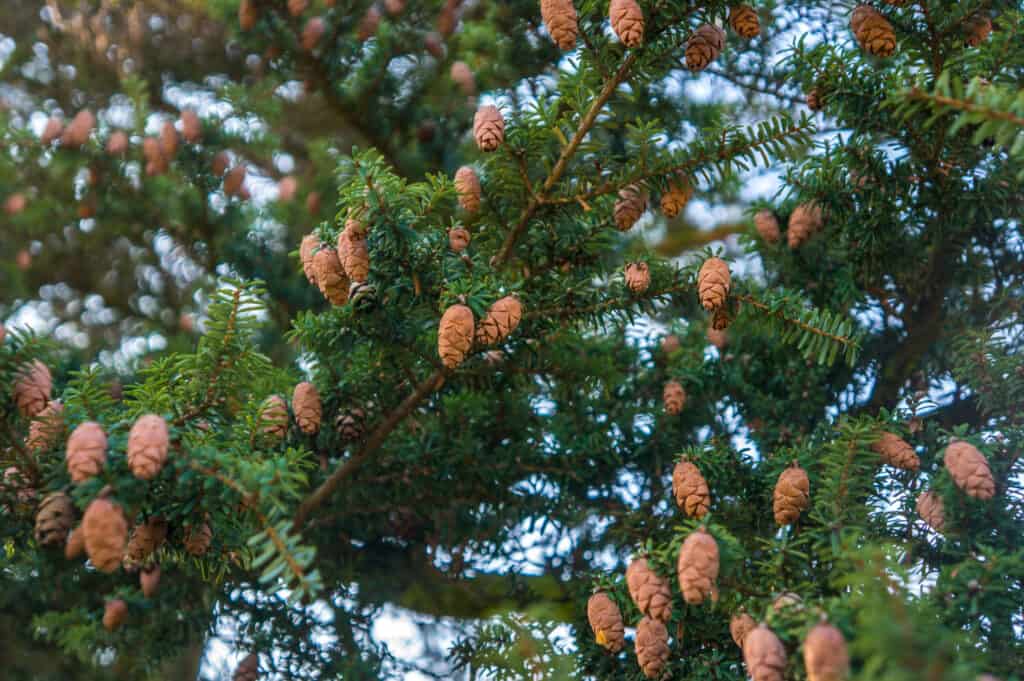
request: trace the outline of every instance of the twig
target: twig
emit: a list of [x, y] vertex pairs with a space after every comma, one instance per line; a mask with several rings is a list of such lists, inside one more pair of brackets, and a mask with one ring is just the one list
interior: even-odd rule
[[736, 299], [748, 304], [761, 311], [765, 312], [799, 328], [810, 333], [824, 337], [841, 344], [850, 347], [855, 347], [856, 344], [852, 338], [832, 334], [802, 321], [786, 316], [785, 313], [779, 310], [772, 310], [770, 306], [748, 295], [741, 294], [735, 296]]

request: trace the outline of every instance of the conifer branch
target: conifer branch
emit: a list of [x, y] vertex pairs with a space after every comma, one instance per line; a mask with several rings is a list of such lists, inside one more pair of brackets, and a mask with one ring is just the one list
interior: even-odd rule
[[909, 100], [928, 102], [939, 106], [979, 115], [984, 118], [997, 121], [1009, 122], [1017, 126], [1024, 127], [1024, 117], [1018, 116], [1009, 111], [1000, 110], [978, 104], [972, 101], [938, 94], [930, 94], [917, 87], [911, 89], [907, 96]]

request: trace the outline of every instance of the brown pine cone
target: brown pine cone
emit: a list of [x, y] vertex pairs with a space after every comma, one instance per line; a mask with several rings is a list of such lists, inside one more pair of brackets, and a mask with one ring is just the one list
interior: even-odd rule
[[682, 411], [686, 404], [687, 396], [684, 389], [681, 384], [676, 381], [668, 381], [663, 388], [663, 402], [666, 413], [673, 416], [678, 415]]
[[472, 214], [479, 211], [481, 203], [481, 186], [478, 175], [472, 167], [468, 166], [462, 166], [457, 171], [454, 178], [454, 184], [457, 192], [459, 205], [467, 212]]
[[911, 445], [893, 433], [883, 431], [878, 440], [871, 445], [871, 449], [878, 454], [886, 464], [899, 468], [916, 472], [920, 466], [920, 460]]
[[264, 400], [259, 419], [263, 433], [277, 439], [283, 439], [287, 433], [289, 417], [286, 403], [282, 397], [276, 394], [269, 396]]
[[319, 431], [322, 417], [322, 406], [320, 397], [316, 387], [311, 382], [301, 382], [295, 386], [293, 393], [292, 408], [296, 421], [301, 431], [310, 435]]
[[489, 307], [486, 314], [477, 327], [475, 336], [477, 342], [486, 345], [499, 343], [509, 336], [518, 326], [522, 317], [522, 305], [516, 296], [510, 295], [498, 300]]
[[302, 240], [300, 247], [300, 255], [303, 271], [309, 283], [314, 285], [317, 283], [316, 274], [313, 262], [315, 252], [320, 247], [321, 243], [317, 235], [311, 233], [305, 236]]
[[153, 564], [142, 568], [140, 572], [140, 587], [144, 597], [151, 598], [157, 593], [161, 574], [161, 570], [159, 565]]
[[684, 457], [673, 469], [672, 486], [677, 505], [690, 518], [701, 518], [708, 512], [710, 504], [710, 495], [707, 483], [698, 467]]
[[3, 487], [7, 488], [9, 494], [14, 494], [19, 504], [28, 504], [34, 502], [37, 493], [29, 478], [25, 475], [14, 465], [5, 469], [3, 477]]
[[354, 441], [359, 439], [363, 436], [365, 429], [366, 414], [364, 410], [360, 408], [350, 408], [339, 412], [335, 420], [335, 429], [343, 441], [348, 442]]
[[850, 26], [857, 41], [862, 49], [875, 56], [883, 58], [889, 57], [894, 53], [896, 45], [896, 38], [894, 30], [890, 22], [874, 8], [868, 5], [858, 5], [851, 14]]
[[624, 627], [621, 612], [613, 600], [604, 592], [599, 592], [590, 596], [587, 606], [587, 614], [589, 623], [594, 633], [596, 642], [614, 654], [620, 652], [625, 644]]
[[[9, 196], [4, 203], [4, 209], [5, 213], [12, 216], [20, 214], [27, 207], [27, 197], [22, 193], [18, 192]], [[21, 265], [21, 253], [23, 253], [28, 257], [30, 262], [30, 256], [27, 251], [22, 251], [19, 255], [19, 268]]]
[[628, 288], [635, 294], [640, 294], [646, 291], [649, 287], [651, 278], [648, 264], [644, 262], [634, 262], [626, 265], [625, 270], [625, 282]]
[[[728, 345], [729, 338], [727, 333], [724, 329], [716, 328], [713, 326], [709, 326], [706, 332], [707, 340], [720, 351], [723, 351]], [[716, 316], [718, 313], [716, 310]]]
[[64, 128], [62, 120], [57, 117], [49, 117], [46, 123], [39, 142], [44, 146], [51, 144], [55, 140], [61, 137]]
[[625, 187], [619, 191], [617, 200], [614, 206], [613, 212], [616, 225], [619, 230], [624, 232], [631, 229], [647, 208], [647, 198], [646, 193], [639, 185], [633, 184]]
[[295, 177], [288, 175], [280, 179], [277, 184], [278, 195], [277, 200], [282, 203], [289, 203], [293, 201], [298, 190], [298, 182]]
[[742, 650], [744, 641], [749, 632], [756, 628], [757, 624], [753, 618], [745, 612], [735, 614], [731, 619], [729, 626], [731, 636], [738, 647]]
[[787, 234], [788, 244], [791, 249], [796, 249], [804, 243], [815, 233], [823, 227], [823, 214], [819, 205], [813, 202], [808, 202], [799, 205], [794, 209], [789, 218]]
[[104, 615], [102, 621], [104, 626], [107, 631], [112, 632], [120, 628], [127, 617], [128, 613], [127, 605], [123, 599], [113, 599], [106, 602]]
[[622, 43], [628, 48], [634, 48], [642, 45], [644, 30], [644, 18], [642, 10], [636, 0], [611, 0], [609, 8], [609, 15], [612, 28]]
[[804, 660], [808, 681], [844, 681], [847, 677], [849, 670], [849, 658], [846, 641], [841, 632], [835, 627], [826, 623], [821, 623], [811, 628], [804, 641], [803, 648]]
[[365, 282], [368, 278], [370, 263], [368, 248], [364, 230], [357, 220], [350, 219], [346, 222], [346, 226], [337, 239], [337, 251], [338, 257], [347, 278], [352, 282]]
[[175, 157], [178, 149], [178, 134], [173, 123], [169, 121], [165, 121], [161, 127], [159, 139], [160, 150], [164, 157], [168, 162]]
[[780, 525], [789, 525], [796, 521], [802, 511], [809, 507], [809, 481], [806, 471], [794, 463], [780, 474], [773, 493], [773, 509], [776, 523]]
[[153, 414], [147, 414], [138, 418], [130, 430], [126, 456], [129, 467], [136, 478], [147, 480], [153, 479], [163, 467], [167, 459], [169, 444], [169, 433], [166, 421], [160, 416]]
[[366, 42], [377, 34], [382, 16], [380, 11], [375, 5], [371, 5], [362, 18], [357, 28], [357, 39], [361, 42]]
[[318, 286], [325, 298], [335, 306], [341, 306], [347, 302], [350, 283], [343, 269], [336, 250], [331, 248], [321, 247], [313, 256], [313, 266]]
[[716, 257], [709, 257], [702, 265], [698, 274], [698, 285], [699, 299], [705, 310], [712, 311], [717, 309], [725, 303], [731, 286], [731, 277], [728, 265], [724, 260]]
[[692, 71], [699, 71], [704, 69], [719, 56], [724, 46], [725, 40], [725, 34], [723, 30], [714, 24], [704, 24], [697, 28], [687, 41], [685, 52], [685, 59], [687, 67]]
[[984, 455], [973, 445], [968, 442], [960, 440], [954, 440], [947, 446], [944, 456], [944, 463], [955, 484], [970, 497], [981, 500], [989, 500], [995, 495], [995, 482], [988, 462]]
[[504, 136], [505, 122], [503, 116], [495, 105], [483, 105], [475, 113], [473, 130], [476, 143], [480, 150], [486, 152], [493, 152], [504, 142]]
[[241, 196], [247, 172], [245, 164], [238, 164], [226, 172], [223, 183], [223, 190], [226, 196]]
[[385, 10], [390, 16], [394, 17], [400, 15], [406, 9], [406, 0], [385, 0], [384, 4]]
[[146, 522], [135, 526], [131, 533], [122, 561], [126, 569], [136, 569], [146, 562], [152, 555], [165, 541], [168, 529], [168, 523], [160, 517], [150, 517]]
[[300, 38], [301, 48], [307, 52], [312, 52], [317, 46], [326, 31], [326, 26], [324, 20], [320, 17], [311, 17], [305, 24], [302, 30]]
[[823, 107], [823, 97], [820, 90], [817, 88], [813, 88], [805, 95], [805, 101], [809, 109], [813, 111], [820, 111]]
[[779, 241], [780, 235], [780, 230], [778, 221], [773, 212], [766, 209], [764, 209], [757, 212], [754, 217], [754, 224], [757, 231], [761, 237], [765, 242], [773, 244]]
[[180, 121], [182, 129], [182, 136], [189, 144], [194, 144], [199, 142], [202, 134], [202, 126], [200, 118], [193, 110], [187, 109], [181, 111], [180, 117]]
[[224, 175], [230, 165], [230, 157], [224, 150], [215, 155], [211, 162], [211, 171], [215, 176], [220, 177]]
[[671, 219], [676, 217], [683, 209], [693, 195], [693, 189], [687, 177], [680, 173], [674, 180], [670, 182], [668, 188], [661, 196], [661, 209], [665, 216]]
[[744, 659], [748, 672], [754, 681], [783, 681], [786, 667], [786, 651], [781, 641], [769, 628], [761, 624], [748, 633], [745, 638], [743, 647]]
[[59, 439], [63, 430], [63, 409], [61, 401], [55, 400], [49, 402], [35, 417], [30, 424], [28, 434], [25, 441], [26, 447], [31, 451], [36, 452], [47, 451], [53, 448]]
[[572, 50], [575, 46], [578, 34], [578, 20], [576, 11], [571, 0], [541, 0], [540, 6], [543, 23], [557, 46], [563, 50]]
[[671, 616], [672, 604], [672, 596], [669, 582], [656, 573], [650, 566], [646, 558], [641, 557], [633, 560], [628, 567], [626, 573], [626, 580], [629, 593], [631, 598], [642, 614], [667, 623]]
[[661, 351], [667, 355], [670, 355], [680, 349], [681, 345], [678, 337], [674, 334], [669, 334], [661, 339]]
[[688, 536], [681, 546], [677, 563], [677, 574], [679, 585], [685, 601], [692, 605], [700, 604], [709, 598], [715, 598], [717, 577], [719, 572], [719, 550], [713, 537], [701, 527]]
[[461, 304], [457, 304], [449, 307], [443, 315], [439, 323], [438, 344], [439, 355], [445, 367], [449, 369], [455, 368], [462, 362], [472, 345], [474, 337], [474, 321], [473, 314], [469, 307]]
[[469, 231], [461, 227], [454, 227], [448, 231], [449, 247], [453, 252], [460, 253], [469, 246], [471, 239]]
[[65, 547], [65, 558], [68, 560], [73, 560], [82, 554], [85, 550], [84, 532], [81, 525], [80, 525], [68, 535], [68, 541]]
[[256, 653], [251, 653], [240, 661], [232, 677], [232, 681], [258, 681], [260, 676], [259, 671], [259, 659]]
[[119, 156], [123, 154], [127, 151], [129, 144], [129, 139], [127, 134], [123, 131], [117, 130], [112, 133], [109, 138], [106, 147], [106, 152], [113, 156]]
[[916, 509], [919, 515], [931, 528], [940, 533], [944, 533], [945, 525], [944, 503], [940, 495], [933, 491], [925, 491], [919, 495], [916, 501]]
[[728, 19], [731, 27], [740, 37], [747, 39], [751, 39], [759, 35], [761, 31], [758, 14], [752, 7], [746, 4], [733, 6], [730, 10]]
[[96, 498], [87, 506], [80, 529], [83, 534], [85, 550], [90, 560], [97, 569], [106, 573], [114, 572], [121, 564], [128, 533], [128, 526], [120, 506], [105, 498]]
[[258, 16], [254, 0], [241, 0], [238, 11], [238, 18], [240, 27], [242, 31], [247, 31], [252, 29], [257, 22]]
[[66, 465], [72, 481], [76, 483], [83, 482], [94, 476], [98, 475], [105, 465], [106, 459], [107, 437], [101, 426], [94, 422], [85, 422], [76, 427], [69, 437], [66, 446]]
[[61, 492], [55, 492], [44, 497], [38, 508], [35, 520], [34, 535], [37, 544], [42, 547], [57, 547], [65, 544], [75, 518], [75, 508], [71, 499], [68, 495]]
[[146, 161], [146, 166], [145, 168], [147, 176], [156, 176], [162, 174], [167, 171], [169, 165], [167, 160], [164, 156], [158, 139], [154, 137], [146, 137], [143, 141], [143, 155]]
[[635, 644], [635, 649], [638, 663], [645, 677], [653, 679], [659, 678], [664, 670], [670, 654], [667, 629], [660, 620], [645, 616], [637, 625]]
[[451, 79], [465, 96], [470, 97], [474, 96], [477, 91], [475, 77], [469, 65], [462, 61], [454, 61], [450, 68], [449, 75]]
[[287, 5], [290, 16], [300, 16], [308, 7], [308, 0], [288, 0]]
[[92, 112], [88, 110], [83, 110], [78, 113], [64, 129], [61, 138], [61, 146], [75, 149], [80, 148], [86, 144], [92, 131], [95, 126], [96, 120]]
[[13, 397], [21, 415], [27, 418], [33, 418], [40, 414], [49, 402], [52, 389], [52, 377], [48, 367], [38, 360], [21, 366], [17, 373], [13, 391]]
[[188, 527], [183, 538], [183, 547], [186, 552], [194, 556], [203, 556], [208, 550], [212, 541], [212, 530], [208, 523], [204, 522], [197, 525], [193, 524]]
[[991, 19], [987, 14], [979, 12], [974, 14], [965, 22], [964, 27], [966, 36], [965, 41], [968, 46], [976, 47], [986, 40], [992, 32], [993, 27]]

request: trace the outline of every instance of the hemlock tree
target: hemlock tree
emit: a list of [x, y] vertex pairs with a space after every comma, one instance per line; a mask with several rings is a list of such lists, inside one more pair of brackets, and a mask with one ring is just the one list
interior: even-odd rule
[[[476, 678], [932, 678], [1014, 677], [1022, 660], [1020, 286], [1022, 12], [1010, 3], [748, 6], [673, 2], [271, 3], [211, 7], [24, 5], [6, 59], [3, 179], [6, 301], [69, 321], [77, 347], [11, 325], [0, 353], [4, 406], [4, 639], [14, 678], [195, 678], [204, 641], [227, 641], [234, 678], [377, 678], [407, 671], [373, 632], [390, 605], [446, 623], [461, 633], [441, 664], [424, 654], [421, 672]], [[740, 245], [674, 254], [736, 229], [672, 231], [653, 249], [639, 236], [677, 221], [693, 194], [732, 204], [757, 163], [784, 171], [779, 194], [751, 206]], [[92, 360], [141, 330], [173, 335], [173, 346], [122, 373], [123, 389], [111, 394], [111, 363]], [[690, 98], [690, 83], [729, 83], [746, 97], [731, 104]], [[182, 312], [201, 313], [195, 342], [173, 331]], [[53, 282], [67, 306], [33, 302], [40, 283]], [[58, 104], [65, 118], [54, 141], [42, 121]], [[120, 248], [126, 255], [98, 273], [93, 261]], [[822, 114], [785, 116], [796, 99]], [[321, 204], [285, 199], [316, 191]]]

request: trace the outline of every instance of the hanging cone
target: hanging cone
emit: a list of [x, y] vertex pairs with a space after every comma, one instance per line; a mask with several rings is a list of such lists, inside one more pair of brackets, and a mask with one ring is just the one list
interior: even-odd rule
[[211, 170], [212, 174], [218, 177], [222, 177], [226, 172], [230, 164], [230, 158], [226, 151], [221, 151], [215, 155], [211, 162]]
[[245, 164], [239, 164], [227, 171], [224, 177], [223, 188], [225, 195], [230, 196], [241, 196], [247, 172]]
[[129, 144], [129, 140], [128, 135], [124, 132], [119, 130], [113, 132], [108, 140], [106, 147], [106, 152], [113, 156], [118, 156], [122, 155], [128, 150]]
[[376, 290], [374, 286], [366, 282], [352, 282], [349, 291], [349, 300], [351, 304], [356, 311], [363, 311], [372, 307], [376, 302]]
[[72, 482], [81, 483], [100, 473], [106, 462], [107, 437], [100, 425], [94, 422], [85, 422], [76, 427], [68, 439], [66, 449], [66, 464]]
[[241, 660], [232, 677], [232, 681], [259, 681], [259, 658], [255, 653], [251, 653]]
[[474, 169], [469, 166], [461, 166], [455, 174], [454, 183], [457, 192], [459, 205], [467, 212], [472, 214], [479, 211], [481, 203], [481, 185], [478, 177]]
[[476, 94], [477, 88], [474, 74], [468, 64], [462, 61], [456, 61], [452, 63], [449, 73], [451, 80], [458, 86], [460, 91], [467, 97], [471, 97]]
[[974, 14], [965, 22], [964, 27], [966, 36], [965, 41], [968, 46], [976, 47], [986, 40], [992, 32], [993, 26], [990, 17], [986, 14], [980, 12]]
[[439, 323], [438, 344], [439, 355], [445, 367], [452, 370], [461, 363], [472, 346], [474, 335], [474, 321], [473, 314], [469, 307], [461, 304], [457, 304], [449, 307], [443, 315]]
[[490, 105], [483, 105], [475, 113], [473, 131], [477, 146], [481, 151], [488, 152], [494, 151], [504, 142], [505, 121], [497, 107]]
[[744, 641], [749, 632], [756, 628], [757, 624], [751, 616], [744, 612], [735, 615], [731, 618], [729, 626], [731, 636], [738, 647], [742, 650]]
[[181, 110], [180, 121], [182, 129], [182, 136], [189, 144], [194, 144], [200, 141], [202, 133], [202, 127], [201, 120], [195, 112], [189, 109]]
[[925, 491], [919, 495], [916, 501], [916, 508], [919, 515], [930, 527], [940, 534], [945, 532], [945, 523], [944, 504], [940, 495], [933, 491]]
[[680, 548], [677, 564], [677, 574], [679, 585], [685, 601], [692, 605], [699, 605], [707, 599], [714, 597], [719, 569], [719, 552], [716, 540], [701, 527], [689, 535]]
[[485, 316], [476, 328], [475, 338], [477, 342], [485, 345], [499, 343], [509, 336], [518, 326], [522, 317], [522, 306], [519, 299], [512, 295], [508, 295], [498, 300], [489, 307]]
[[676, 381], [670, 381], [665, 384], [663, 391], [663, 402], [666, 413], [673, 416], [678, 415], [682, 411], [685, 406], [687, 397], [682, 385]]
[[807, 635], [803, 643], [804, 660], [808, 681], [843, 681], [847, 678], [849, 670], [849, 657], [845, 639], [840, 631], [835, 627], [826, 623], [821, 623], [813, 627]]
[[674, 468], [672, 480], [672, 486], [677, 505], [688, 517], [700, 519], [708, 512], [710, 504], [710, 495], [707, 483], [697, 466], [689, 461], [684, 457]]
[[823, 97], [820, 90], [817, 88], [813, 88], [805, 95], [805, 101], [809, 109], [813, 111], [820, 111], [823, 107]]
[[725, 330], [717, 329], [710, 325], [706, 332], [706, 336], [709, 342], [720, 351], [722, 351], [728, 346], [728, 334]]
[[576, 11], [571, 0], [541, 0], [540, 5], [542, 19], [545, 26], [552, 39], [561, 50], [569, 50], [574, 49], [578, 34], [578, 21]]
[[293, 201], [298, 190], [298, 182], [296, 178], [290, 175], [282, 177], [278, 182], [277, 187], [278, 193], [277, 200], [282, 203], [289, 203]]
[[64, 128], [62, 120], [57, 117], [49, 117], [45, 125], [40, 140], [41, 145], [46, 146], [50, 144], [55, 140], [61, 137]]
[[247, 31], [252, 29], [256, 24], [258, 17], [255, 5], [255, 0], [241, 0], [238, 10], [238, 18], [240, 27], [242, 31]]
[[50, 450], [56, 445], [64, 428], [63, 419], [63, 407], [61, 402], [55, 400], [48, 403], [36, 416], [30, 424], [28, 434], [25, 441], [26, 447], [33, 452], [41, 452]]
[[178, 135], [173, 123], [166, 121], [161, 127], [159, 139], [160, 150], [163, 156], [168, 162], [175, 157], [178, 149]]
[[641, 613], [665, 623], [670, 619], [672, 607], [672, 596], [669, 582], [657, 574], [650, 566], [646, 558], [641, 557], [633, 560], [628, 567], [626, 573], [626, 580], [629, 593], [631, 598]]
[[287, 5], [290, 16], [300, 16], [308, 7], [308, 0], [288, 0]]
[[140, 588], [145, 598], [152, 598], [158, 591], [161, 574], [161, 570], [159, 565], [154, 564], [143, 568], [140, 572]]
[[168, 529], [167, 521], [155, 516], [149, 518], [146, 522], [135, 526], [131, 533], [122, 561], [125, 568], [132, 570], [137, 568], [144, 564], [165, 541]]
[[743, 648], [744, 658], [748, 672], [754, 681], [783, 681], [786, 667], [786, 652], [782, 643], [774, 633], [762, 623], [745, 636]]
[[361, 231], [361, 223], [350, 219], [346, 224], [345, 228], [339, 236], [337, 241], [338, 251], [338, 256], [346, 275], [351, 282], [365, 282], [368, 278], [370, 263], [369, 255], [365, 232]]
[[944, 463], [955, 484], [970, 497], [981, 500], [989, 500], [995, 495], [995, 482], [987, 460], [981, 452], [973, 445], [966, 441], [954, 440], [947, 446], [944, 456]]
[[613, 600], [604, 592], [599, 592], [590, 596], [587, 606], [587, 615], [597, 643], [613, 653], [621, 651], [625, 644], [624, 627], [621, 612]]
[[87, 110], [83, 110], [78, 113], [64, 129], [61, 138], [61, 146], [73, 149], [78, 149], [86, 144], [96, 123], [95, 117], [91, 111]]
[[339, 306], [343, 305], [347, 302], [350, 283], [342, 267], [336, 251], [331, 248], [321, 247], [313, 256], [313, 266], [317, 283], [323, 295], [332, 305]]
[[62, 492], [55, 492], [44, 497], [38, 508], [35, 520], [34, 535], [37, 544], [42, 547], [60, 547], [65, 545], [75, 518], [75, 508], [70, 497]]
[[295, 386], [293, 393], [292, 408], [296, 421], [301, 431], [309, 435], [317, 433], [320, 428], [322, 413], [322, 406], [319, 394], [315, 386], [309, 382], [301, 382]]
[[376, 6], [371, 5], [362, 18], [357, 28], [357, 39], [361, 42], [366, 42], [377, 34], [382, 16], [380, 11]]
[[660, 344], [661, 350], [665, 355], [670, 355], [680, 349], [681, 345], [678, 336], [674, 334], [669, 334], [662, 338]]
[[669, 657], [668, 634], [666, 627], [661, 621], [645, 616], [637, 625], [635, 647], [638, 663], [646, 678], [656, 679], [661, 676]]
[[203, 556], [208, 550], [212, 541], [212, 530], [206, 522], [190, 525], [186, 530], [183, 540], [183, 546], [186, 552], [194, 556]]
[[627, 231], [631, 229], [647, 208], [647, 196], [640, 186], [633, 184], [625, 187], [619, 191], [617, 200], [614, 206], [613, 212], [616, 225], [619, 231]]
[[700, 71], [704, 69], [719, 56], [724, 46], [725, 40], [725, 34], [723, 30], [714, 24], [704, 24], [697, 28], [687, 41], [685, 52], [685, 59], [687, 67], [692, 71]]
[[642, 45], [644, 32], [644, 18], [642, 10], [635, 0], [611, 0], [609, 8], [609, 16], [612, 28], [621, 42], [628, 48], [634, 48]]
[[90, 560], [97, 569], [106, 573], [114, 572], [121, 564], [128, 533], [128, 527], [120, 506], [104, 498], [97, 498], [90, 503], [85, 512], [81, 527], [86, 552]]
[[806, 471], [795, 464], [783, 471], [779, 477], [773, 493], [773, 507], [776, 523], [780, 525], [789, 525], [797, 520], [801, 512], [809, 506], [809, 481]]
[[[10, 195], [4, 202], [4, 212], [8, 215], [18, 215], [27, 207], [27, 198], [21, 192]], [[30, 256], [26, 250], [19, 253], [19, 267], [21, 267], [21, 253], [28, 257], [30, 263]]]
[[406, 9], [406, 0], [385, 0], [384, 4], [385, 10], [390, 16], [394, 17], [400, 15]]
[[272, 395], [265, 398], [260, 414], [260, 421], [263, 433], [277, 439], [283, 439], [287, 432], [289, 419], [287, 406], [283, 398], [278, 395]]
[[739, 5], [731, 7], [729, 15], [729, 23], [733, 30], [741, 37], [747, 39], [751, 39], [759, 35], [761, 31], [758, 15], [754, 9], [748, 5]]
[[41, 413], [49, 401], [52, 390], [52, 377], [48, 368], [37, 359], [32, 362], [24, 365], [18, 370], [14, 384], [13, 397], [19, 411], [23, 417], [33, 418]]
[[455, 227], [448, 231], [449, 245], [450, 249], [456, 253], [460, 253], [468, 247], [471, 240], [470, 233], [465, 229], [461, 227]]
[[710, 256], [703, 264], [698, 274], [698, 289], [700, 301], [705, 310], [712, 311], [721, 307], [726, 300], [731, 286], [731, 277], [727, 263], [719, 258]]
[[142, 149], [146, 164], [145, 168], [147, 176], [157, 176], [162, 174], [168, 170], [168, 162], [161, 150], [160, 143], [158, 139], [154, 137], [146, 137], [143, 141]]
[[121, 599], [115, 599], [107, 601], [103, 618], [103, 625], [108, 631], [112, 632], [120, 628], [126, 619], [128, 612], [127, 604]]
[[628, 263], [625, 268], [625, 282], [628, 288], [635, 294], [641, 294], [647, 290], [650, 284], [650, 273], [648, 264], [644, 262]]
[[350, 408], [339, 412], [335, 420], [335, 429], [343, 441], [348, 442], [354, 441], [359, 439], [363, 436], [365, 429], [366, 414], [364, 410], [360, 408]]
[[127, 447], [127, 462], [134, 476], [139, 479], [150, 480], [157, 476], [167, 460], [169, 445], [169, 431], [165, 420], [160, 416], [153, 414], [147, 414], [138, 418], [130, 431]]
[[667, 218], [675, 218], [683, 209], [689, 201], [693, 194], [693, 188], [688, 179], [684, 174], [680, 173], [670, 183], [667, 190], [661, 195], [661, 205], [662, 211]]
[[300, 255], [303, 271], [309, 283], [315, 285], [317, 282], [315, 269], [313, 261], [314, 254], [321, 244], [319, 238], [314, 234], [308, 234], [303, 239], [300, 246]]
[[307, 52], [311, 52], [315, 49], [322, 38], [326, 30], [326, 26], [324, 20], [320, 17], [312, 17], [307, 21], [303, 27], [300, 38], [300, 43], [303, 50]]
[[823, 215], [820, 207], [815, 202], [809, 202], [797, 206], [790, 215], [787, 233], [788, 244], [791, 249], [796, 249], [804, 243], [815, 233], [823, 227]]
[[84, 531], [80, 525], [68, 535], [68, 541], [65, 547], [65, 558], [68, 560], [73, 560], [82, 554], [85, 550], [85, 546]]
[[887, 464], [899, 468], [916, 472], [920, 466], [920, 460], [912, 446], [896, 435], [889, 432], [882, 432], [878, 440], [871, 445], [871, 449], [880, 455], [881, 459]]
[[885, 58], [890, 56], [894, 53], [896, 45], [896, 38], [894, 30], [890, 22], [874, 8], [868, 5], [859, 5], [853, 11], [850, 21], [850, 26], [857, 41], [862, 49], [875, 56]]

